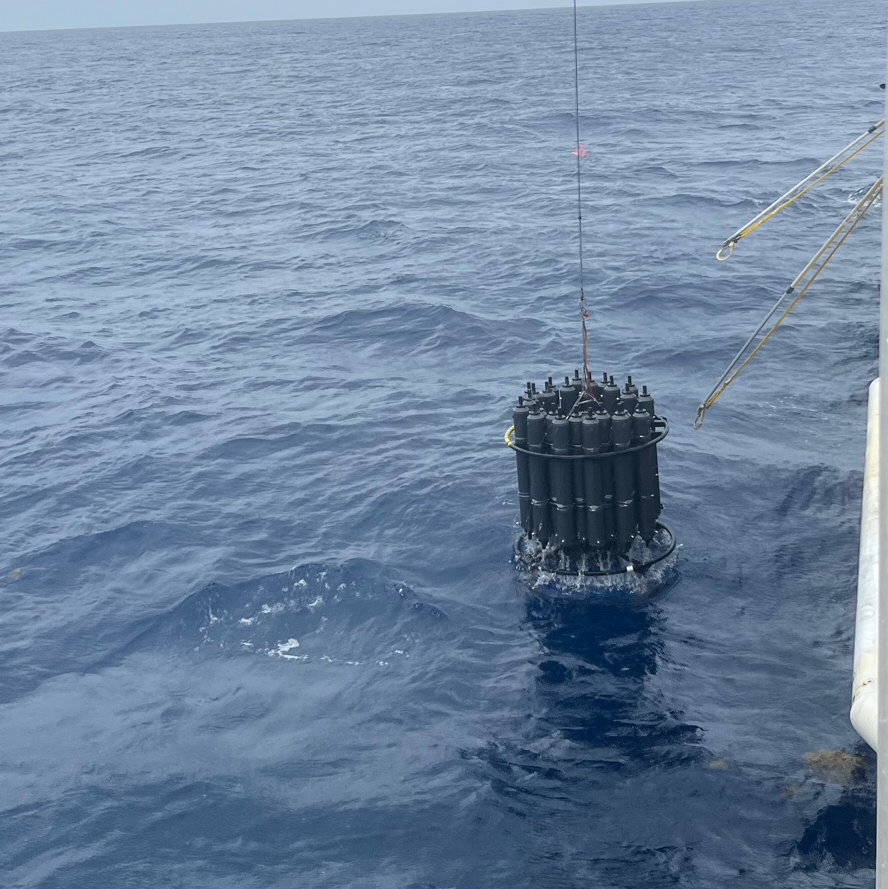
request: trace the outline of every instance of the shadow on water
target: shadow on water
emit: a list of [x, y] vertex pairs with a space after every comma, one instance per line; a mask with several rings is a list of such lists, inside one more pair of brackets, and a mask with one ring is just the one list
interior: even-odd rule
[[[526, 625], [538, 640], [537, 674], [534, 692], [537, 729], [542, 732], [583, 748], [582, 757], [584, 769], [623, 772], [638, 768], [682, 763], [699, 755], [700, 729], [685, 722], [651, 685], [663, 655], [660, 612], [654, 601], [617, 600], [614, 596], [600, 599], [557, 598], [536, 596], [526, 600]], [[668, 580], [674, 586], [678, 576]]]
[[[515, 829], [525, 832], [526, 871], [551, 886], [596, 885], [676, 885], [687, 873], [690, 849], [674, 826], [681, 822], [680, 803], [670, 801], [671, 789], [692, 771], [702, 786], [714, 775], [707, 767], [710, 757], [702, 743], [702, 729], [686, 721], [680, 708], [672, 703], [660, 673], [664, 661], [663, 616], [655, 598], [631, 598], [611, 590], [600, 596], [591, 590], [583, 597], [532, 595], [525, 599], [525, 628], [535, 641], [533, 681], [527, 691], [528, 710], [509, 739], [498, 739], [473, 756], [482, 762], [495, 805], [519, 820]], [[674, 585], [680, 578], [673, 569], [663, 585]], [[652, 816], [660, 819], [657, 828], [651, 828]]]
[[[587, 777], [606, 772], [629, 773], [637, 769], [681, 763], [699, 755], [700, 729], [682, 722], [681, 714], [669, 706], [652, 683], [663, 657], [661, 612], [651, 597], [638, 598], [619, 590], [591, 591], [582, 598], [533, 594], [525, 603], [525, 627], [537, 640], [538, 652], [534, 659], [538, 671], [532, 692], [535, 735], [548, 738], [572, 750], [574, 767]], [[663, 579], [662, 589], [679, 582], [675, 571]]]

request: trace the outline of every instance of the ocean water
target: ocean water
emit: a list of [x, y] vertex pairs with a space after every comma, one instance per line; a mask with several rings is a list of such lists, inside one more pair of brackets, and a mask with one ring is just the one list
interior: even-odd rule
[[867, 384], [877, 371], [878, 218], [867, 218], [778, 333], [693, 432], [694, 410], [748, 332], [881, 169], [878, 144], [742, 243], [728, 264], [714, 261], [718, 244], [759, 209], [882, 116], [886, 10], [876, 1], [705, 2], [581, 9], [579, 58], [591, 368], [649, 383], [672, 429], [660, 452], [665, 517], [682, 543], [675, 566], [630, 589], [536, 586], [511, 563], [517, 525], [514, 460], [501, 438], [523, 382], [574, 371], [579, 361], [571, 10], [0, 35], [0, 885], [13, 889], [110, 887], [427, 889], [545, 887], [871, 887], [874, 875], [874, 761], [847, 722]]

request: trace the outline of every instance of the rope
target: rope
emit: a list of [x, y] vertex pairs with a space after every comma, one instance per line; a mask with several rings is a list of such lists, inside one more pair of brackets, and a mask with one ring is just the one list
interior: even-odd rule
[[[722, 393], [737, 377], [781, 324], [813, 283], [882, 192], [883, 176], [876, 181], [814, 255], [777, 301], [729, 364], [705, 400], [699, 405], [694, 424], [696, 430], [702, 425], [706, 410], [719, 398]], [[770, 329], [746, 358], [737, 366], [738, 362], [748, 347], [785, 300], [792, 293], [828, 249], [829, 252]]]
[[[732, 256], [735, 244], [741, 239], [754, 231], [774, 216], [797, 200], [845, 164], [884, 133], [884, 118], [871, 127], [781, 196], [723, 243], [715, 257], [720, 261], [724, 261]], [[863, 141], [862, 145], [851, 151], [857, 144]]]
[[578, 229], [579, 267], [579, 308], [582, 330], [582, 356], [584, 391], [589, 386], [588, 357], [588, 336], [586, 320], [589, 316], [585, 304], [583, 254], [582, 201], [581, 176], [581, 158], [585, 153], [580, 141], [579, 94], [577, 16], [577, 0], [573, 0], [573, 25], [575, 76], [576, 165], [577, 187]]

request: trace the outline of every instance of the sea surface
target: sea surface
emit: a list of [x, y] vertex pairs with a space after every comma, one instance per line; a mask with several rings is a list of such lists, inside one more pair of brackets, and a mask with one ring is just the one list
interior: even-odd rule
[[579, 10], [579, 54], [585, 259], [592, 369], [649, 384], [672, 430], [659, 451], [665, 518], [682, 543], [674, 564], [629, 586], [560, 586], [522, 574], [511, 557], [518, 531], [514, 459], [501, 440], [523, 385], [580, 366], [571, 10], [0, 34], [0, 885], [5, 889], [124, 887], [383, 889], [871, 887], [874, 877], [874, 764], [848, 722], [867, 383], [876, 375], [879, 218], [866, 218], [788, 320], [694, 432], [694, 411], [749, 331], [882, 168], [878, 143], [716, 262], [718, 245], [772, 199], [883, 116], [885, 6], [874, 0], [709, 1]]

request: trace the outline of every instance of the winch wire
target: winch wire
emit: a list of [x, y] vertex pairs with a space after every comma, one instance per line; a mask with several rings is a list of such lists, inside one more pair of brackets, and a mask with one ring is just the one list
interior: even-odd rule
[[581, 169], [581, 157], [585, 153], [581, 145], [580, 137], [578, 54], [577, 0], [573, 0], [573, 36], [574, 40], [575, 84], [576, 162], [577, 195], [579, 268], [579, 309], [582, 331], [582, 358], [584, 390], [588, 390], [590, 377], [588, 369], [588, 334], [586, 322], [589, 316], [586, 309], [584, 287], [583, 246]]
[[[866, 213], [871, 208], [882, 192], [883, 176], [876, 181], [819, 249], [774, 305], [729, 364], [707, 397], [699, 406], [693, 427], [698, 430], [702, 424], [706, 411], [736, 378], [785, 319], [841, 246]], [[824, 255], [828, 249], [829, 252], [770, 329], [745, 359], [737, 366], [749, 346], [782, 304]]]
[[736, 232], [723, 243], [715, 257], [720, 261], [725, 261], [733, 255], [734, 246], [739, 240], [748, 235], [813, 188], [841, 167], [884, 133], [884, 119], [872, 125], [869, 129], [791, 188]]

